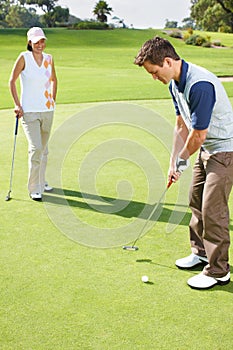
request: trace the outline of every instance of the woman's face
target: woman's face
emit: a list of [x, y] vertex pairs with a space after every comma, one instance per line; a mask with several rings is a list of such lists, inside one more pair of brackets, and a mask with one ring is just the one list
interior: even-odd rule
[[35, 53], [39, 53], [43, 52], [44, 48], [45, 50], [46, 45], [46, 41], [45, 39], [41, 39], [36, 43], [34, 43], [30, 42], [30, 43], [32, 47], [33, 52]]

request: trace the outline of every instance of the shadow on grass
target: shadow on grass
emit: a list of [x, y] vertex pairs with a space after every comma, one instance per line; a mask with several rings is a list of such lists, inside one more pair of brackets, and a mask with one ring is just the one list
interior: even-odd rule
[[[178, 269], [175, 265], [173, 266], [166, 265], [159, 263], [154, 262], [152, 259], [146, 258], [144, 259], [137, 259], [136, 262], [139, 263], [145, 263], [152, 264], [156, 266], [163, 267], [169, 269], [180, 271], [188, 272], [194, 275], [198, 272], [200, 272], [202, 271], [205, 264], [204, 263], [193, 268], [188, 270], [186, 269], [187, 270]], [[231, 282], [226, 285], [220, 286], [221, 285], [216, 285], [212, 288], [207, 290], [202, 290], [204, 291], [199, 290], [199, 291], [204, 292], [208, 292], [212, 291], [212, 292], [216, 291], [220, 291], [224, 292], [233, 293], [233, 281], [229, 281]], [[230, 268], [231, 273], [233, 273], [233, 268], [231, 265]]]
[[203, 268], [206, 264], [204, 261], [202, 264], [198, 265], [193, 268], [188, 270], [189, 269], [180, 269], [175, 266], [175, 264], [172, 266], [170, 266], [155, 262], [152, 260], [147, 258], [145, 259], [140, 259], [136, 260], [136, 262], [141, 263], [147, 263], [152, 264], [157, 266], [166, 268], [179, 271], [187, 271], [191, 273], [196, 274], [196, 272], [199, 272], [203, 270]]
[[[99, 206], [95, 205], [95, 209], [83, 201], [75, 200], [67, 198], [64, 201], [64, 195], [68, 197], [83, 198], [91, 199], [97, 201], [101, 199], [109, 203], [116, 201], [121, 202], [125, 208], [118, 212], [111, 214], [129, 218], [134, 217], [140, 217], [146, 220], [149, 215], [146, 217], [139, 216], [146, 204], [141, 202], [131, 201], [129, 204], [128, 201], [118, 199], [104, 196], [99, 197], [99, 196], [88, 193], [81, 193], [80, 191], [76, 191], [67, 189], [54, 188], [53, 191], [54, 192], [43, 194], [43, 201], [46, 202], [58, 205], [67, 205], [67, 204], [73, 207], [78, 207], [83, 209], [90, 210], [97, 212], [104, 212], [106, 206], [102, 204], [98, 205]], [[168, 221], [173, 211], [174, 213], [173, 217], [183, 217], [179, 224], [179, 225], [188, 226], [191, 218], [191, 213], [186, 212], [184, 215], [184, 211], [176, 211], [165, 208], [163, 208], [162, 212], [159, 218], [152, 216], [150, 220], [153, 221], [169, 222]], [[163, 205], [180, 207], [185, 208], [187, 206], [173, 203], [163, 203]], [[233, 231], [233, 220], [230, 220], [229, 230]], [[146, 205], [151, 209], [147, 212], [153, 211], [154, 205]], [[62, 197], [54, 196], [55, 195], [63, 196]]]
[[[150, 205], [145, 203], [134, 201], [128, 201], [110, 197], [102, 196], [101, 197], [97, 195], [88, 193], [84, 193], [77, 191], [64, 189], [54, 188], [53, 191], [54, 192], [43, 194], [43, 202], [50, 203], [57, 205], [68, 205], [72, 207], [76, 207], [91, 211], [109, 214], [124, 217], [126, 218], [139, 217], [142, 219], [147, 220], [150, 214], [153, 210], [157, 203]], [[165, 208], [164, 209], [163, 205], [174, 206], [174, 203], [164, 203], [159, 205], [157, 209], [150, 219], [151, 221], [155, 221], [175, 223], [175, 218], [182, 218], [178, 225], [188, 226], [191, 217], [191, 213], [186, 213], [183, 211], [179, 211], [171, 209]], [[106, 211], [106, 204], [110, 205], [116, 201], [124, 209], [114, 212]], [[96, 204], [96, 203], [92, 206], [83, 201], [83, 200], [87, 199], [102, 203], [101, 200], [105, 202], [104, 204]], [[177, 208], [179, 206], [186, 209], [186, 206], [175, 204]], [[171, 222], [170, 218], [172, 213], [174, 222]], [[143, 210], [147, 205], [147, 210], [142, 214]], [[161, 213], [158, 218], [158, 212], [162, 212]], [[71, 199], [66, 197], [76, 197]]]
[[154, 262], [150, 259], [146, 258], [147, 259], [137, 259], [136, 262], [139, 263], [145, 263], [152, 264], [157, 266], [166, 268], [174, 270], [176, 270], [178, 269], [174, 266], [170, 266], [159, 263]]
[[218, 285], [214, 286], [213, 288], [208, 291], [210, 291], [214, 292], [215, 291], [220, 291], [224, 292], [233, 293], [233, 283], [232, 281], [226, 285], [222, 286]]

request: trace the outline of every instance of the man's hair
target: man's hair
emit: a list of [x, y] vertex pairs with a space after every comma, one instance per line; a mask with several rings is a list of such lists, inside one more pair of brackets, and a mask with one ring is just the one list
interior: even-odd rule
[[139, 66], [143, 66], [143, 65], [145, 61], [149, 61], [151, 63], [156, 65], [163, 66], [164, 59], [167, 57], [171, 58], [175, 60], [180, 60], [179, 56], [172, 45], [169, 41], [163, 38], [157, 36], [145, 42], [135, 59], [134, 63]]

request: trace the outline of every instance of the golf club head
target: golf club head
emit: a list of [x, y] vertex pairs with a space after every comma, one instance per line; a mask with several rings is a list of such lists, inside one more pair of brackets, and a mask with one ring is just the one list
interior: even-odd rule
[[138, 250], [138, 247], [136, 246], [123, 246], [123, 249], [129, 251], [134, 251]]
[[146, 221], [144, 227], [143, 225], [142, 229], [139, 234], [137, 238], [133, 243], [133, 245], [129, 246], [123, 246], [123, 249], [129, 251], [135, 251], [139, 249], [137, 246], [135, 246], [136, 243], [141, 236], [143, 232], [143, 231], [146, 226], [148, 222], [151, 218], [158, 206], [161, 202], [161, 201], [164, 197], [167, 191], [173, 182], [173, 181], [172, 177], [169, 182], [168, 182], [166, 187], [161, 197], [157, 203], [157, 204], [154, 208]]
[[9, 191], [5, 199], [5, 201], [7, 201], [11, 200], [11, 199], [10, 195], [11, 191]]

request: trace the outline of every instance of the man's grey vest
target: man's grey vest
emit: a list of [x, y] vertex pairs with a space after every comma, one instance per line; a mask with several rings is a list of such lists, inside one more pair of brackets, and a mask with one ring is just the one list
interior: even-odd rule
[[177, 87], [174, 81], [172, 81], [172, 93], [173, 93], [178, 105], [180, 113], [185, 122], [185, 123], [189, 130], [192, 128], [189, 104], [189, 95], [191, 87], [197, 82], [204, 81], [212, 83], [215, 89], [216, 98], [216, 102], [213, 109], [206, 139], [203, 145], [204, 149], [212, 153], [228, 151], [233, 151], [233, 110], [225, 90], [220, 81], [214, 74], [203, 68], [190, 63], [188, 63], [188, 68], [185, 88], [183, 93], [179, 92]]

